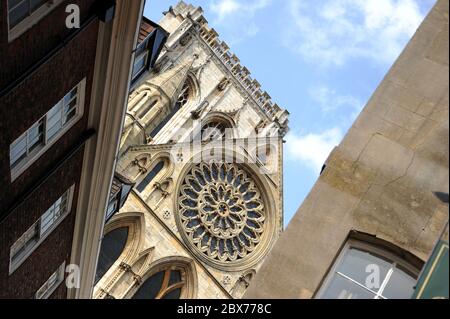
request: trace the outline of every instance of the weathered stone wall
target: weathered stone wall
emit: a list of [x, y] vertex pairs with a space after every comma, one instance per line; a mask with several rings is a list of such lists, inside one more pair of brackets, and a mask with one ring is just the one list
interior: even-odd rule
[[312, 298], [347, 237], [352, 230], [370, 234], [387, 241], [415, 255], [425, 262], [448, 219], [448, 207], [435, 196], [434, 192], [448, 193], [449, 89], [448, 0], [439, 0], [376, 91], [340, 145], [333, 151], [328, 160], [326, 169], [313, 188], [285, 232], [278, 241], [245, 295], [249, 298]]

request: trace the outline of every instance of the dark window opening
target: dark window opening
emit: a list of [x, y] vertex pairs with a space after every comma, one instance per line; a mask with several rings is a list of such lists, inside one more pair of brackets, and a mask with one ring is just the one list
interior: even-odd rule
[[155, 274], [145, 281], [138, 290], [132, 298], [133, 299], [181, 299], [182, 290], [185, 284], [182, 280], [182, 274], [180, 270], [176, 270], [166, 269]]
[[101, 246], [97, 268], [95, 280], [95, 285], [102, 278], [116, 261], [122, 253], [125, 247], [128, 237], [128, 227], [122, 227], [114, 230], [106, 234], [102, 241]]
[[139, 192], [143, 192], [147, 186], [151, 183], [156, 176], [161, 172], [164, 167], [164, 161], [160, 161], [157, 165], [155, 165], [153, 169], [148, 173], [142, 181], [138, 184], [137, 189]]

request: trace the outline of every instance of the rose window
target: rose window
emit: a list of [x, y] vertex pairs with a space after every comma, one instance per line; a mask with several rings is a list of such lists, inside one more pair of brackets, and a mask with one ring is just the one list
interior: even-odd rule
[[236, 164], [222, 164], [213, 163], [209, 164], [199, 164], [192, 167], [187, 173], [180, 188], [179, 199], [179, 219], [182, 231], [197, 250], [205, 256], [219, 262], [235, 262], [253, 253], [260, 242], [261, 237], [264, 230], [265, 216], [265, 208], [260, 190], [250, 175]]

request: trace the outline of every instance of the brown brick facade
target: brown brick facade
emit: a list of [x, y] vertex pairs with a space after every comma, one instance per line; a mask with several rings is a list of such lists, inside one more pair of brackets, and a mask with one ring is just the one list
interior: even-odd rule
[[[19, 37], [8, 43], [7, 4], [8, 1], [0, 1], [0, 57], [3, 57], [0, 61], [0, 90], [25, 72], [29, 67], [33, 65], [61, 43], [73, 30], [66, 29], [65, 20], [67, 16], [65, 9], [67, 4], [77, 4], [80, 8], [80, 13], [82, 22], [92, 15], [97, 1], [95, 0], [66, 0]], [[14, 61], [14, 63], [9, 62]]]
[[[41, 176], [53, 165], [55, 160], [65, 154], [79, 138], [80, 134], [86, 129], [89, 108], [96, 49], [98, 22], [93, 23], [81, 33], [51, 60], [44, 64], [31, 76], [7, 95], [0, 98], [0, 132], [0, 149], [7, 151], [1, 153], [0, 158], [0, 185], [8, 185], [0, 194], [0, 208], [5, 209], [11, 205], [17, 195], [23, 192], [34, 181]], [[73, 87], [81, 81], [86, 76], [86, 93], [84, 105], [84, 115], [74, 127], [62, 137], [28, 169], [11, 184], [9, 157], [9, 145], [40, 118], [53, 106]]]
[[[33, 298], [35, 293], [64, 260], [69, 263], [71, 252], [79, 185], [83, 164], [84, 147], [80, 148], [40, 185], [33, 191], [31, 187], [54, 169], [56, 164], [73, 150], [87, 129], [87, 121], [90, 109], [90, 100], [95, 62], [99, 21], [95, 19], [83, 29], [48, 60], [37, 66], [36, 70], [20, 83], [0, 97], [0, 173], [0, 298]], [[72, 0], [65, 1], [18, 38], [8, 44], [7, 15], [6, 1], [0, 2], [0, 91], [9, 85], [64, 41], [73, 30], [68, 30], [65, 26], [65, 4], [74, 2], [80, 6], [82, 22], [92, 16], [96, 0]], [[9, 164], [9, 152], [10, 144], [40, 118], [64, 96], [68, 91], [80, 82], [85, 77], [86, 83], [83, 117], [34, 163], [12, 183]], [[27, 259], [19, 268], [9, 275], [9, 255], [11, 246], [73, 183], [75, 186], [71, 212], [63, 221]], [[53, 294], [51, 298], [65, 298], [67, 292], [63, 283]], [[31, 194], [22, 203], [20, 198], [32, 190]]]
[[[35, 293], [64, 260], [69, 263], [74, 226], [79, 180], [81, 173], [83, 157], [83, 147], [59, 169], [25, 201], [6, 218], [0, 225], [0, 298], [20, 297], [25, 298], [33, 298]], [[25, 262], [9, 276], [9, 254], [11, 246], [62, 194], [75, 183], [74, 194], [71, 213], [63, 221], [25, 261]], [[57, 292], [60, 297], [65, 297], [65, 290]]]

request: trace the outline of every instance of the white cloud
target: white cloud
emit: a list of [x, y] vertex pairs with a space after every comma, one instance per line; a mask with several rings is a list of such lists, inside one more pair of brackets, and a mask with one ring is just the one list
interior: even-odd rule
[[345, 64], [349, 58], [362, 58], [369, 59], [378, 63], [389, 64], [393, 62], [422, 21], [423, 17], [416, 0], [325, 0], [317, 1], [289, 0], [286, 9], [290, 19], [286, 19], [285, 44], [299, 53], [304, 59], [322, 66], [339, 65]]
[[272, 0], [213, 0], [210, 5], [210, 9], [215, 14], [216, 18], [212, 25], [219, 25], [226, 29], [231, 35], [231, 45], [241, 41], [245, 38], [254, 36], [260, 31], [254, 20], [254, 18], [257, 12], [265, 8], [270, 4]]
[[216, 0], [211, 3], [210, 7], [212, 11], [218, 16], [218, 21], [223, 21], [228, 18], [236, 14], [244, 14], [248, 16], [253, 17], [256, 12], [266, 7], [270, 4], [271, 0]]
[[326, 86], [317, 86], [319, 87], [314, 87], [309, 90], [309, 94], [312, 100], [317, 103], [321, 110], [325, 115], [336, 115], [336, 111], [343, 115], [348, 119], [352, 121], [354, 120], [361, 110], [363, 106], [362, 102], [357, 98], [351, 95], [342, 95]]
[[231, 15], [240, 10], [241, 6], [242, 6], [241, 3], [235, 0], [222, 0], [217, 2], [217, 1], [212, 3], [211, 6], [211, 10], [216, 14], [217, 14], [219, 20], [222, 21], [228, 16]]
[[289, 161], [298, 161], [302, 162], [307, 166], [314, 170], [318, 174], [333, 148], [339, 144], [343, 136], [342, 132], [338, 127], [315, 134], [316, 133], [310, 133], [303, 136], [291, 131], [286, 137], [286, 159]]

